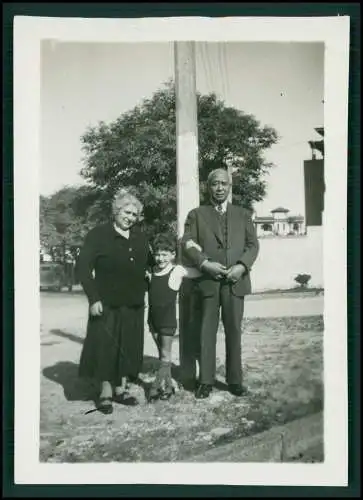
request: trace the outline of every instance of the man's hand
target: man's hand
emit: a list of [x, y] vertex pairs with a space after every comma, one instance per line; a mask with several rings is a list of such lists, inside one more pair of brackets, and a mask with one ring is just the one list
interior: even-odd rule
[[209, 274], [215, 279], [220, 279], [224, 277], [227, 273], [227, 271], [226, 267], [221, 264], [217, 262], [210, 261], [206, 261], [201, 265], [201, 270]]
[[103, 312], [103, 307], [101, 301], [97, 301], [90, 306], [90, 314], [93, 316], [101, 316]]
[[246, 270], [243, 264], [236, 264], [227, 270], [226, 277], [227, 282], [235, 283], [241, 278], [245, 271]]

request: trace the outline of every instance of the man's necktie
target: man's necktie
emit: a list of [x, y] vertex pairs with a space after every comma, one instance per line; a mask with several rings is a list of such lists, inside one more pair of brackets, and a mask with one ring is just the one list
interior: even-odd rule
[[220, 215], [224, 214], [223, 213], [223, 209], [221, 205], [217, 205], [217, 210]]

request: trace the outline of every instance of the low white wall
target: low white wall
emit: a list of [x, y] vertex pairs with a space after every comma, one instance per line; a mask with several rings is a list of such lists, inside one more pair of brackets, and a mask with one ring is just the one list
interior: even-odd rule
[[323, 276], [323, 229], [321, 225], [320, 227], [308, 227], [306, 236], [292, 237], [268, 237], [259, 239], [260, 247], [259, 255], [254, 265], [251, 273], [252, 287], [255, 292], [272, 289], [284, 289], [294, 287], [298, 285], [294, 280], [294, 277], [299, 274], [311, 274], [311, 279], [308, 286], [315, 287], [323, 287], [324, 283]]

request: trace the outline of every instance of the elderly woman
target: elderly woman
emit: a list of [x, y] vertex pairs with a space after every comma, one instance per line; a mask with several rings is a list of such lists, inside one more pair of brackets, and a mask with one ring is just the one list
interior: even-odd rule
[[79, 278], [89, 302], [89, 316], [86, 336], [80, 360], [79, 376], [97, 379], [101, 386], [98, 404], [98, 410], [109, 415], [113, 410], [112, 401], [126, 405], [134, 405], [138, 402], [129, 392], [129, 379], [137, 377], [142, 365], [144, 333], [144, 300], [146, 288], [145, 276], [149, 255], [149, 244], [138, 223], [142, 210], [142, 204], [138, 199], [126, 190], [122, 189], [115, 196], [112, 206], [113, 221], [93, 228], [88, 234], [79, 256]]

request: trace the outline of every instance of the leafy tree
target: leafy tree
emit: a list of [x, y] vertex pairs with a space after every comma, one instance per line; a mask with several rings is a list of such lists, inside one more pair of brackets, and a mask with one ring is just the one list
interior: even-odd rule
[[84, 196], [84, 188], [66, 187], [48, 197], [40, 196], [40, 238], [41, 244], [53, 257], [62, 258], [65, 251], [68, 250], [75, 253], [75, 249], [81, 245], [86, 234], [90, 228], [91, 224], [87, 217], [81, 213], [79, 205]]
[[[108, 216], [112, 196], [118, 188], [132, 186], [136, 188], [145, 205], [145, 219], [146, 226], [155, 230], [175, 226], [176, 214], [176, 132], [175, 109], [175, 90], [173, 82], [168, 82], [163, 88], [155, 92], [150, 99], [145, 99], [142, 103], [109, 124], [101, 122], [96, 126], [88, 128], [81, 139], [84, 155], [84, 166], [80, 173], [88, 183], [81, 204], [91, 210], [89, 217], [94, 220], [102, 220]], [[265, 161], [263, 153], [277, 141], [277, 134], [274, 129], [262, 125], [252, 116], [226, 105], [213, 94], [205, 95], [197, 94], [198, 116], [199, 169], [201, 204], [206, 201], [206, 179], [209, 172], [214, 168], [231, 166], [233, 170], [233, 190], [234, 202], [251, 209], [254, 202], [262, 200], [266, 192], [266, 184], [263, 177], [273, 165]]]
[[311, 275], [307, 274], [298, 274], [294, 279], [300, 286], [302, 288], [306, 288], [311, 278]]
[[59, 245], [59, 238], [55, 227], [52, 222], [50, 215], [49, 198], [41, 195], [39, 208], [40, 212], [40, 240], [41, 246], [49, 250], [54, 246]]

